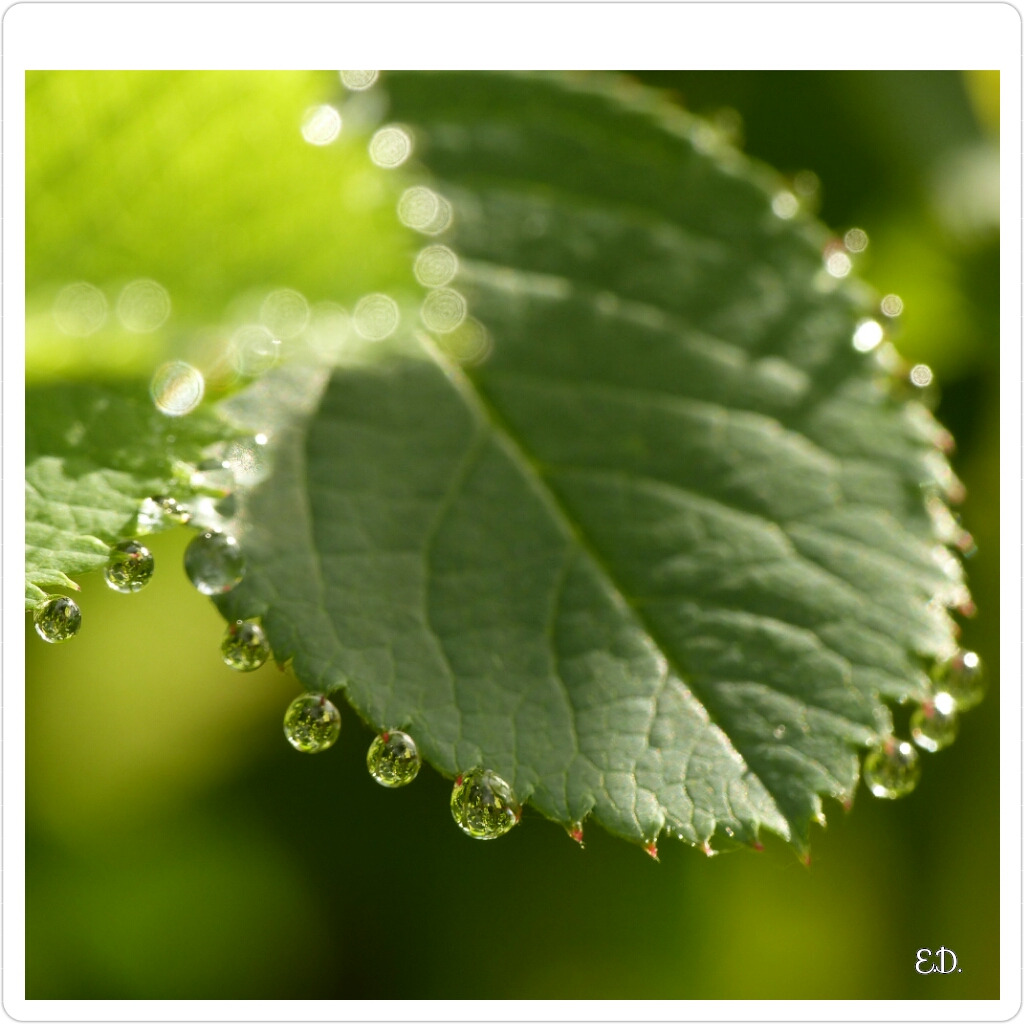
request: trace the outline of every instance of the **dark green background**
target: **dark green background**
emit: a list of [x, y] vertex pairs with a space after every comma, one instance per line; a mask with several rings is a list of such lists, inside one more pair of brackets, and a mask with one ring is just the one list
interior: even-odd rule
[[[659, 865], [635, 848], [591, 829], [582, 852], [558, 827], [527, 811], [522, 825], [497, 843], [474, 842], [456, 830], [447, 807], [449, 785], [427, 768], [409, 790], [389, 793], [369, 780], [363, 762], [370, 735], [347, 710], [340, 744], [319, 758], [295, 754], [280, 735], [280, 716], [298, 684], [272, 667], [242, 677], [221, 666], [217, 648], [223, 624], [210, 604], [190, 588], [178, 565], [187, 536], [182, 529], [154, 539], [158, 573], [149, 589], [130, 599], [108, 591], [97, 575], [83, 579], [83, 631], [70, 645], [47, 648], [28, 630], [27, 996], [39, 998], [997, 998], [999, 942], [998, 549], [998, 238], [991, 232], [954, 236], [934, 213], [930, 182], [959, 149], [992, 137], [997, 77], [948, 73], [646, 72], [640, 78], [677, 91], [687, 106], [745, 134], [744, 148], [788, 175], [809, 167], [821, 177], [820, 216], [839, 233], [858, 225], [872, 238], [859, 269], [882, 292], [896, 291], [907, 301], [897, 342], [907, 357], [934, 365], [942, 389], [938, 414], [960, 441], [953, 465], [969, 487], [963, 520], [980, 547], [967, 569], [980, 615], [964, 625], [964, 644], [980, 651], [989, 669], [990, 695], [964, 718], [956, 745], [925, 760], [918, 791], [902, 802], [878, 802], [861, 789], [851, 813], [827, 803], [828, 827], [812, 834], [812, 864], [805, 868], [782, 842], [714, 858], [665, 840]], [[955, 950], [963, 973], [921, 976], [913, 971], [917, 948], [942, 946]]]

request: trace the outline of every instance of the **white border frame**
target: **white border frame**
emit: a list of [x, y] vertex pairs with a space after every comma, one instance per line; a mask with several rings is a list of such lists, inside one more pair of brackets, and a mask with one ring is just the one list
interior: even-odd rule
[[[3, 1008], [15, 1020], [375, 1020], [1008, 1020], [1021, 1006], [1021, 469], [1021, 16], [1009, 3], [543, 3], [369, 3], [18, 3], [6, 9], [3, 21], [3, 394], [2, 537], [3, 635]], [[24, 633], [22, 628], [24, 425], [24, 73], [27, 69], [206, 68], [266, 68], [361, 66], [476, 68], [559, 68], [670, 67], [682, 64], [695, 69], [783, 68], [930, 69], [998, 68], [1001, 73], [1001, 678], [1001, 998], [997, 1001], [380, 1001], [27, 1001], [24, 997]]]

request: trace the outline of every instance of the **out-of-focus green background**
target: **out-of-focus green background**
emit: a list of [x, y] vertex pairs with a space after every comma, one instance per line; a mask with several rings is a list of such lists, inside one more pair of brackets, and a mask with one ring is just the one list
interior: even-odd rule
[[[998, 77], [997, 73], [645, 72], [637, 77], [670, 89], [787, 176], [811, 170], [794, 181], [837, 234], [860, 226], [871, 238], [856, 267], [881, 293], [899, 293], [906, 307], [894, 329], [903, 355], [934, 366], [941, 391], [937, 413], [959, 440], [954, 466], [969, 488], [963, 519], [979, 546], [967, 569], [980, 614], [963, 626], [963, 643], [982, 652], [990, 683], [986, 702], [965, 716], [956, 745], [925, 760], [918, 791], [902, 802], [878, 802], [861, 789], [850, 814], [831, 803], [806, 868], [782, 842], [712, 858], [666, 840], [660, 863], [593, 828], [582, 851], [556, 826], [527, 811], [522, 825], [497, 843], [472, 842], [455, 828], [448, 810], [449, 785], [427, 767], [410, 789], [390, 793], [372, 782], [363, 765], [370, 734], [348, 711], [339, 745], [317, 758], [296, 754], [281, 737], [280, 714], [299, 686], [272, 666], [241, 676], [220, 664], [221, 623], [212, 605], [189, 586], [179, 565], [187, 534], [180, 529], [153, 539], [158, 572], [149, 589], [129, 598], [107, 590], [98, 575], [82, 579], [83, 632], [70, 644], [49, 648], [27, 628], [27, 994], [29, 998], [998, 998], [998, 588]], [[367, 289], [407, 287], [405, 242], [392, 226], [393, 195], [365, 160], [365, 128], [383, 113], [365, 105], [345, 108], [344, 143], [316, 152], [296, 130], [306, 105], [340, 98], [334, 74], [165, 76], [32, 74], [28, 84], [28, 226], [29, 377], [131, 375], [151, 365], [154, 351], [214, 351], [244, 290], [286, 286], [347, 304]], [[147, 342], [101, 333], [88, 345], [61, 340], [47, 326], [48, 304], [61, 285], [85, 278], [107, 289], [130, 277], [153, 277], [169, 285], [177, 319]], [[954, 949], [963, 973], [916, 975], [916, 949]]]

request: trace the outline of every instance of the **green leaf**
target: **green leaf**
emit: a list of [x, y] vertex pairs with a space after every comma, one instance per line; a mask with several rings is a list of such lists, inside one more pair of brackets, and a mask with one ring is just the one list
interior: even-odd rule
[[461, 257], [457, 287], [491, 338], [491, 352], [475, 365], [457, 366], [451, 336], [430, 337], [412, 327], [330, 374], [296, 366], [269, 376], [231, 403], [235, 417], [272, 435], [275, 473], [246, 495], [239, 527], [250, 567], [244, 583], [219, 603], [227, 618], [261, 616], [276, 654], [308, 688], [343, 692], [372, 726], [406, 728], [435, 768], [450, 776], [478, 765], [495, 770], [541, 813], [566, 825], [589, 816], [616, 834], [646, 844], [664, 830], [694, 844], [751, 841], [766, 827], [804, 848], [824, 795], [849, 802], [858, 783], [858, 750], [892, 728], [884, 698], [923, 698], [927, 664], [956, 648], [948, 606], [964, 598], [959, 563], [939, 546], [933, 517], [956, 482], [935, 443], [941, 432], [926, 410], [850, 341], [868, 301], [858, 287], [823, 270], [824, 230], [802, 216], [782, 221], [770, 206], [782, 183], [655, 94], [617, 79], [475, 74], [389, 74], [392, 116], [415, 128], [417, 153], [456, 212], [447, 241]]
[[182, 488], [174, 475], [174, 464], [198, 461], [205, 446], [237, 434], [209, 407], [177, 420], [158, 413], [144, 385], [45, 385], [28, 389], [26, 396], [26, 606], [30, 609], [45, 597], [44, 586], [79, 587], [69, 578], [104, 566], [113, 542], [131, 533], [142, 498]]

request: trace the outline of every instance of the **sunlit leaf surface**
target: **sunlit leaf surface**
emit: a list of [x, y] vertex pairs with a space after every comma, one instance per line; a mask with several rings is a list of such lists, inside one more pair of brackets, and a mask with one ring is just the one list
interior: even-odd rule
[[[840, 264], [823, 262], [824, 231], [800, 214], [772, 212], [782, 184], [658, 96], [616, 80], [453, 74], [388, 74], [389, 117], [412, 126], [425, 184], [454, 208], [445, 233], [399, 204], [399, 214], [457, 253], [461, 268], [449, 287], [466, 300], [470, 321], [431, 336], [407, 309], [399, 334], [332, 373], [295, 367], [274, 372], [233, 403], [235, 416], [272, 436], [276, 472], [247, 496], [241, 521], [249, 575], [221, 604], [227, 617], [261, 616], [275, 651], [310, 689], [341, 690], [374, 727], [403, 727], [443, 774], [488, 766], [510, 782], [518, 798], [565, 825], [591, 817], [618, 835], [647, 844], [664, 830], [694, 844], [753, 841], [763, 826], [804, 847], [822, 795], [851, 800], [858, 778], [857, 750], [891, 728], [886, 699], [924, 696], [927, 664], [956, 647], [947, 606], [964, 599], [959, 563], [937, 544], [934, 509], [959, 487], [936, 446], [940, 428], [875, 358], [851, 344], [868, 303]], [[421, 320], [436, 328], [429, 298]]]

